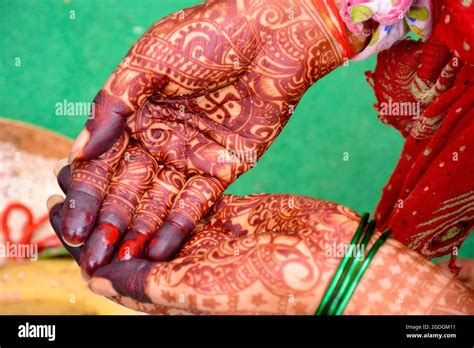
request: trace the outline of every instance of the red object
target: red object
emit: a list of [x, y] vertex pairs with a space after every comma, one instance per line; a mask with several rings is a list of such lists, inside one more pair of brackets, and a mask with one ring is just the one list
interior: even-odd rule
[[15, 210], [21, 210], [27, 216], [27, 220], [21, 234], [20, 239], [16, 242], [19, 244], [24, 244], [30, 241], [33, 228], [34, 228], [33, 215], [30, 209], [21, 203], [10, 203], [5, 209], [2, 213], [2, 229], [4, 236], [5, 242], [11, 242], [11, 232], [8, 223], [9, 218], [11, 213]]
[[[343, 59], [352, 58], [356, 53], [352, 47], [347, 35], [346, 26], [344, 22], [340, 16], [338, 9], [333, 1], [325, 2], [318, 0], [313, 0], [313, 4], [317, 9], [319, 14], [324, 21], [327, 28], [329, 28], [334, 38], [341, 46]], [[334, 18], [338, 21], [336, 26], [334, 22]]]
[[436, 26], [434, 29], [433, 35], [444, 42], [455, 55], [467, 63], [474, 64], [474, 6], [471, 1], [465, 0], [444, 0], [440, 15]]
[[[456, 52], [461, 42], [472, 39], [474, 18], [472, 9], [459, 7], [459, 1], [447, 1], [442, 8], [431, 38], [425, 42], [406, 40], [379, 55], [375, 72], [368, 75], [378, 101], [376, 105], [381, 120], [399, 130], [406, 140], [399, 162], [383, 191], [383, 195], [376, 210], [379, 229], [391, 228], [395, 238], [430, 259], [449, 254], [454, 255], [474, 227], [474, 95], [472, 51]], [[457, 23], [447, 30], [445, 21], [449, 13]], [[455, 259], [451, 261], [451, 271], [456, 272]]]
[[[4, 243], [8, 242], [23, 245], [28, 244], [32, 244], [32, 239], [40, 226], [48, 221], [48, 215], [45, 215], [35, 221], [33, 214], [29, 208], [23, 204], [18, 202], [15, 202], [8, 205], [1, 214], [2, 220], [1, 218], [2, 229], [4, 237]], [[21, 232], [19, 239], [16, 241], [12, 241], [11, 236], [11, 231], [8, 223], [12, 212], [16, 210], [22, 211], [26, 215], [27, 220]], [[36, 241], [38, 248], [38, 252], [39, 252], [46, 248], [62, 245], [56, 235], [51, 235], [45, 237], [40, 240]]]

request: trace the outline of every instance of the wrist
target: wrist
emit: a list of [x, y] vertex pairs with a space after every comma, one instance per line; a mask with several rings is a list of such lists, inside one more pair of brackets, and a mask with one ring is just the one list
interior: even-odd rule
[[338, 48], [339, 54], [342, 62], [352, 57], [357, 53], [354, 49], [353, 45], [349, 39], [348, 31], [339, 13], [339, 1], [334, 1], [312, 0], [312, 3], [318, 14], [324, 26], [328, 31], [332, 39], [332, 44]]
[[466, 314], [474, 312], [474, 296], [473, 292], [440, 268], [417, 253], [408, 249], [397, 241], [390, 238], [378, 252], [354, 293], [344, 314], [382, 314], [386, 315], [393, 314]]
[[312, 0], [313, 5], [317, 10], [319, 15], [325, 24], [326, 27], [330, 30], [333, 41], [340, 49], [342, 60], [349, 59], [355, 56], [356, 54], [361, 52], [367, 45], [370, 39], [372, 30], [369, 28], [365, 28], [358, 34], [353, 33], [347, 26], [342, 18], [340, 13], [341, 5], [341, 0], [326, 1], [322, 0]]

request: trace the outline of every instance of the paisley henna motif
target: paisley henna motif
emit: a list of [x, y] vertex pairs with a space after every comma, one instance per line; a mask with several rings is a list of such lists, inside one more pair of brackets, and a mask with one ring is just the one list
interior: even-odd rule
[[[343, 31], [337, 18], [328, 18], [319, 11], [328, 4], [322, 1], [318, 8], [309, 0], [245, 0], [235, 1], [213, 0], [166, 17], [153, 25], [133, 47], [106, 83], [96, 99], [97, 112], [88, 122], [79, 142], [87, 142], [76, 159], [90, 158], [112, 144], [123, 129], [145, 151], [152, 155], [159, 165], [165, 166], [182, 174], [185, 184], [175, 188], [179, 191], [169, 211], [152, 209], [157, 215], [153, 227], [158, 230], [150, 245], [149, 256], [156, 260], [169, 260], [179, 251], [190, 232], [224, 190], [242, 174], [251, 169], [276, 138], [286, 124], [302, 96], [313, 83], [343, 63], [344, 55], [343, 45], [337, 41], [334, 30]], [[135, 206], [121, 204], [122, 200], [105, 197], [103, 213], [122, 214], [121, 221], [128, 221], [140, 200], [134, 198]], [[76, 244], [84, 240], [72, 241], [69, 222], [64, 224], [65, 241]], [[135, 235], [140, 241], [133, 251], [143, 250], [146, 238]], [[73, 221], [68, 210], [63, 217], [65, 221]], [[94, 206], [95, 211], [104, 198], [102, 194]], [[111, 176], [104, 178], [103, 186], [107, 186]], [[140, 212], [148, 210], [150, 205], [144, 204]], [[110, 187], [108, 195], [114, 195], [114, 188]]]
[[[95, 272], [91, 285], [93, 290], [129, 307], [150, 313], [313, 314], [340, 260], [337, 247], [347, 245], [358, 223], [357, 215], [345, 207], [320, 200], [288, 195], [221, 196], [222, 192], [243, 173], [249, 170], [272, 143], [284, 127], [304, 93], [311, 85], [344, 62], [343, 48], [310, 0], [213, 0], [171, 15], [154, 24], [133, 47], [96, 97], [96, 114], [89, 121], [73, 154], [72, 177], [65, 204], [51, 208], [51, 221], [56, 231], [72, 244], [83, 243], [98, 216], [99, 224], [83, 247], [68, 247], [89, 274], [109, 261], [124, 231], [125, 235], [113, 262]], [[390, 241], [382, 247], [362, 280], [346, 310], [346, 314], [367, 313], [455, 313], [474, 313], [473, 292], [397, 242]], [[155, 263], [136, 257], [169, 260], [179, 251], [178, 257], [172, 261]], [[125, 160], [126, 152], [137, 154], [130, 163]], [[97, 159], [91, 160], [112, 146], [110, 150]], [[73, 209], [67, 204], [72, 201], [77, 203]], [[127, 149], [127, 135], [132, 139]], [[69, 180], [63, 172], [61, 181]]]
[[[340, 260], [341, 255], [331, 254], [333, 245], [347, 245], [357, 225], [358, 217], [347, 208], [331, 203], [310, 198], [287, 195], [254, 195], [245, 197], [224, 196], [218, 210], [201, 223], [176, 260], [168, 264], [159, 263], [149, 269], [142, 283], [148, 302], [156, 304], [155, 308], [149, 305], [140, 309], [152, 313], [162, 313], [164, 307], [209, 314], [313, 314]], [[345, 313], [350, 314], [466, 314], [474, 312], [474, 292], [449, 275], [393, 239], [380, 250], [358, 287]], [[112, 265], [107, 273], [106, 269], [98, 272], [97, 276], [105, 276], [113, 281]], [[131, 300], [117, 297], [117, 301], [136, 308]], [[116, 291], [127, 296], [127, 289], [115, 287]], [[258, 215], [267, 217], [263, 220], [256, 219]], [[117, 264], [117, 272], [122, 268]]]
[[[95, 274], [90, 285], [93, 290], [131, 308], [150, 313], [171, 314], [313, 314], [343, 255], [336, 247], [347, 247], [358, 224], [358, 218], [355, 213], [345, 207], [332, 203], [300, 196], [260, 194], [242, 197], [224, 195], [214, 206], [210, 215], [198, 223], [195, 231], [175, 260], [167, 263], [153, 263], [145, 260], [133, 259], [123, 262], [117, 262], [101, 268]], [[344, 314], [474, 314], [474, 292], [446, 272], [391, 238], [379, 251], [359, 284]], [[52, 217], [53, 226], [58, 230], [58, 219]]]

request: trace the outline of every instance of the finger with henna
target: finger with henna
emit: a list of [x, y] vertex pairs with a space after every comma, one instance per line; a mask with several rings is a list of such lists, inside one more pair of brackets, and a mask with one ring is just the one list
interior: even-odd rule
[[150, 187], [144, 196], [139, 206], [115, 256], [115, 260], [126, 260], [132, 258], [139, 258], [145, 256], [145, 249], [149, 241], [153, 236], [158, 227], [162, 225], [167, 216], [176, 196], [185, 183], [185, 176], [171, 167], [165, 166], [159, 170]]
[[[97, 159], [86, 161], [76, 161], [72, 163], [71, 168], [70, 186], [68, 190], [63, 208], [63, 217], [61, 227], [62, 234], [65, 242], [72, 246], [77, 246], [83, 244], [88, 237], [94, 225], [111, 178], [114, 172], [115, 168], [126, 149], [128, 137], [124, 134], [112, 148]], [[68, 180], [61, 175], [60, 180]]]
[[152, 260], [159, 261], [167, 261], [173, 258], [177, 254], [184, 244], [198, 221], [207, 213], [209, 209], [217, 199], [224, 191], [226, 186], [217, 179], [207, 176], [197, 175], [190, 178], [176, 198], [173, 206], [165, 222], [156, 233], [155, 237], [151, 241], [148, 250], [148, 255]]
[[112, 147], [113, 144], [117, 142], [124, 130], [128, 116], [132, 115], [134, 110], [125, 104], [122, 100], [108, 93], [106, 90], [102, 89], [97, 95], [93, 102], [93, 113], [86, 124], [84, 129], [79, 135], [73, 145], [70, 156], [71, 161], [76, 160], [84, 160], [96, 158]]
[[140, 259], [131, 259], [131, 260], [112, 263], [102, 267], [95, 272], [89, 286], [91, 290], [100, 295], [105, 296], [115, 296], [119, 295], [132, 298], [143, 303], [152, 303], [147, 294], [148, 279], [155, 263], [149, 261]]
[[61, 225], [63, 206], [63, 198], [57, 195], [53, 195], [48, 199], [49, 219], [52, 227], [54, 231], [68, 252], [72, 255], [74, 259], [78, 262], [79, 260], [80, 247], [73, 247], [64, 242], [61, 231]]
[[67, 194], [71, 181], [71, 166], [68, 162], [68, 158], [65, 158], [59, 161], [58, 161], [54, 169], [54, 173], [57, 179], [58, 184], [64, 194]]
[[81, 267], [86, 274], [91, 274], [99, 267], [110, 261], [121, 236], [128, 226], [139, 203], [154, 177], [157, 170], [157, 164], [150, 154], [134, 141], [131, 141], [126, 152], [118, 165], [108, 188], [107, 194], [103, 202], [100, 212], [97, 225], [86, 242], [81, 252], [80, 263]]

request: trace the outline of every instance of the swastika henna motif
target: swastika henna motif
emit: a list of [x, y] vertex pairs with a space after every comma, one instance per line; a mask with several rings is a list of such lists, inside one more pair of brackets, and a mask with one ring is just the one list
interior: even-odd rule
[[[70, 188], [67, 173], [60, 174], [62, 185], [68, 191], [65, 203], [51, 208], [51, 223], [69, 244], [81, 244], [95, 226], [91, 236], [83, 247], [68, 247], [90, 275], [99, 267], [91, 284], [93, 290], [129, 307], [150, 313], [313, 314], [340, 260], [334, 249], [348, 243], [358, 223], [357, 215], [343, 206], [319, 200], [289, 195], [221, 196], [222, 192], [243, 173], [250, 169], [281, 132], [305, 91], [315, 82], [341, 64], [346, 57], [338, 25], [330, 10], [322, 0], [213, 0], [174, 14], [158, 22], [136, 43], [96, 97], [96, 113], [80, 136], [78, 151], [74, 150]], [[373, 313], [394, 314], [457, 314], [474, 312], [474, 292], [393, 240], [381, 247], [346, 309], [347, 314]], [[177, 258], [170, 262], [154, 263], [144, 259], [150, 256], [159, 261], [172, 258], [177, 252]], [[124, 161], [127, 152], [136, 152], [135, 162]], [[112, 258], [117, 246], [114, 263], [103, 267]]]
[[[106, 83], [96, 99], [96, 113], [78, 139], [87, 142], [75, 159], [88, 159], [110, 146], [123, 130], [145, 151], [152, 155], [157, 163], [181, 174], [184, 182], [177, 186], [172, 205], [159, 212], [149, 204], [143, 204], [137, 212], [145, 218], [146, 212], [159, 215], [153, 225], [157, 236], [150, 241], [149, 256], [156, 260], [168, 260], [178, 252], [196, 223], [205, 215], [212, 204], [240, 175], [251, 169], [285, 126], [302, 96], [313, 83], [343, 63], [349, 41], [333, 7], [322, 1], [315, 3], [310, 0], [241, 0], [237, 1], [213, 0], [166, 17], [153, 25], [133, 47]], [[129, 221], [131, 212], [139, 205], [139, 199], [132, 200], [136, 205], [122, 205], [120, 200], [98, 196], [98, 202], [89, 213], [95, 217], [101, 201], [105, 199], [102, 211], [122, 215], [121, 221]], [[73, 240], [71, 212], [65, 211], [63, 227], [66, 242], [77, 244], [85, 239]], [[142, 252], [150, 237], [136, 236], [140, 241], [133, 247], [130, 233], [126, 239], [129, 246], [121, 257], [130, 252], [130, 248]], [[88, 231], [83, 220], [73, 228]], [[90, 176], [82, 176], [85, 187]], [[108, 195], [114, 194], [114, 188], [110, 186]], [[110, 176], [105, 178], [103, 187], [109, 182]], [[139, 224], [139, 218], [133, 218], [134, 224]]]

